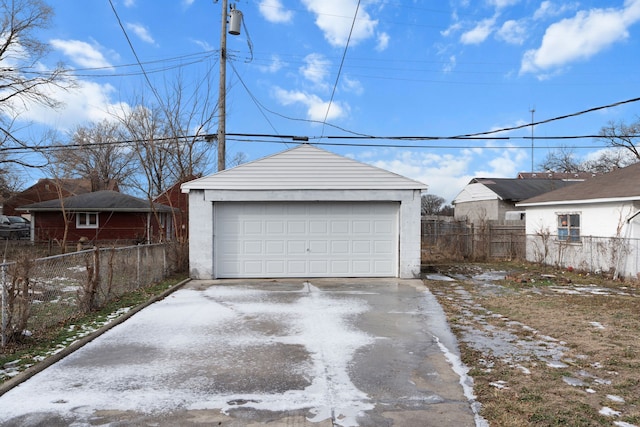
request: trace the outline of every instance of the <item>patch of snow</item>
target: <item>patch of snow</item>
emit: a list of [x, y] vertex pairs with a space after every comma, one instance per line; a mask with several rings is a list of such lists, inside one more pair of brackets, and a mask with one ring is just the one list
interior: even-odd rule
[[585, 388], [585, 392], [589, 393], [590, 394], [595, 394], [596, 392], [595, 390], [591, 388], [587, 388], [586, 390]]
[[425, 279], [436, 281], [443, 281], [454, 282], [457, 280], [455, 279], [450, 277], [442, 274], [427, 274]]
[[581, 380], [576, 378], [563, 376], [563, 380], [564, 382], [569, 385], [576, 387], [583, 387], [587, 385]]
[[614, 425], [617, 427], [638, 427], [637, 425], [621, 421], [614, 421]]
[[615, 395], [607, 395], [606, 397], [610, 400], [617, 403], [624, 403], [625, 401], [625, 399], [619, 396]]
[[598, 329], [605, 329], [605, 328], [600, 322], [594, 321], [589, 322], [590, 325]]
[[503, 380], [501, 380], [494, 382], [490, 382], [489, 385], [498, 389], [509, 389], [508, 385], [507, 387], [507, 382]]
[[555, 360], [547, 362], [547, 366], [552, 368], [556, 368], [559, 369], [568, 367], [568, 365], [562, 362]]
[[611, 408], [604, 406], [606, 407], [601, 408], [599, 412], [600, 415], [612, 417], [621, 415], [621, 412], [614, 410]]

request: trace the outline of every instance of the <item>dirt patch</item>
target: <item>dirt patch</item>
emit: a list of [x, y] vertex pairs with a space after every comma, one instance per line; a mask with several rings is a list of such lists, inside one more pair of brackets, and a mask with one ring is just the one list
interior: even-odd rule
[[608, 280], [604, 277], [551, 269], [525, 264], [510, 264], [437, 266], [425, 275], [425, 283], [443, 306], [452, 329], [458, 339], [463, 361], [469, 368], [474, 381], [474, 392], [482, 405], [481, 414], [491, 425], [508, 426], [554, 425], [640, 427], [640, 287], [635, 283]]

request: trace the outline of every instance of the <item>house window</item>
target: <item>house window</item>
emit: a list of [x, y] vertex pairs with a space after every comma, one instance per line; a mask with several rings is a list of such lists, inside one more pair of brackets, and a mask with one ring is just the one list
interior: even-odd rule
[[76, 214], [76, 228], [98, 228], [98, 213], [85, 212], [81, 212]]
[[558, 222], [558, 240], [568, 242], [580, 242], [580, 214], [557, 214]]

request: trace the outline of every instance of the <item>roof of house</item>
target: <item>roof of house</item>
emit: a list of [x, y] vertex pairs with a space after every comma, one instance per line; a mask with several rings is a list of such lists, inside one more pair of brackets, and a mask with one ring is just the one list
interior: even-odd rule
[[573, 203], [584, 201], [593, 202], [598, 201], [600, 202], [622, 200], [640, 200], [640, 161], [624, 168], [620, 168], [603, 175], [597, 176], [583, 182], [577, 183], [569, 188], [564, 188], [524, 200], [518, 205], [523, 206], [530, 206], [542, 204]]
[[248, 163], [188, 182], [182, 185], [183, 192], [198, 189], [237, 190], [359, 190], [387, 189], [391, 190], [406, 189], [426, 189], [426, 185], [422, 183], [371, 165], [356, 161], [324, 150], [309, 144], [301, 144], [291, 149]]
[[521, 179], [499, 178], [474, 178], [469, 183], [458, 195], [454, 200], [454, 203], [468, 202], [482, 200], [498, 199], [511, 202], [517, 202], [560, 188], [576, 185], [578, 181], [568, 181], [560, 179]]
[[593, 177], [599, 175], [591, 172], [556, 172], [548, 171], [546, 172], [519, 172], [517, 178], [522, 179], [552, 179], [573, 180], [582, 181]]
[[149, 201], [132, 196], [113, 191], [105, 190], [90, 193], [86, 193], [75, 196], [68, 197], [61, 200], [57, 199], [21, 206], [16, 210], [33, 212], [42, 211], [58, 211], [63, 209], [71, 211], [87, 211], [92, 212], [99, 211], [122, 212], [172, 212], [172, 208], [163, 204], [155, 203], [151, 204]]

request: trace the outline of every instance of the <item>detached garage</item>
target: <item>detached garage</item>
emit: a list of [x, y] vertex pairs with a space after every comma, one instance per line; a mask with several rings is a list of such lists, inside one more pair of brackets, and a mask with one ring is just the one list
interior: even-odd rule
[[420, 225], [421, 191], [427, 188], [424, 184], [375, 167], [340, 156], [304, 143], [292, 149], [249, 163], [183, 184], [182, 191], [189, 194], [190, 274], [195, 279], [230, 278], [337, 277], [418, 277], [420, 269]]

